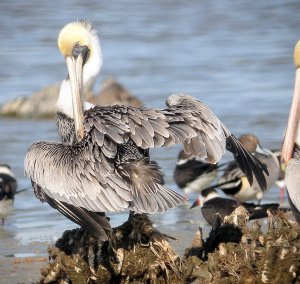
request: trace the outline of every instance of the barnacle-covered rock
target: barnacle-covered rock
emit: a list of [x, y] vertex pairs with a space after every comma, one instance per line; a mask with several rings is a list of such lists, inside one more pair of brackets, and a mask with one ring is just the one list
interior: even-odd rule
[[56, 245], [49, 248], [50, 262], [47, 267], [43, 269], [40, 283], [61, 283], [61, 281], [74, 284], [83, 283], [182, 283], [181, 274], [181, 265], [179, 256], [175, 253], [168, 241], [169, 236], [161, 233], [152, 226], [152, 221], [145, 215], [141, 214], [137, 214], [130, 217], [129, 220], [119, 227], [115, 228], [110, 238], [110, 242], [100, 243], [95, 238], [90, 236], [82, 229], [77, 229], [65, 232], [61, 238], [57, 241]]
[[[257, 221], [253, 222], [248, 228], [246, 214], [241, 207], [238, 211], [234, 212], [227, 218], [225, 218], [225, 223], [216, 225], [211, 231], [209, 236], [197, 250], [193, 250], [193, 254], [186, 254], [185, 264], [186, 268], [185, 281], [189, 281], [193, 280], [197, 283], [299, 283], [300, 275], [300, 227], [292, 221], [288, 220], [282, 212], [273, 213], [269, 212], [267, 232], [263, 232], [261, 224]], [[210, 277], [204, 278], [204, 272]], [[194, 264], [197, 269], [190, 267]]]
[[196, 233], [190, 248], [186, 249], [185, 254], [182, 261], [172, 248], [168, 240], [170, 237], [161, 233], [153, 227], [150, 219], [145, 215], [137, 214], [130, 217], [128, 221], [113, 230], [109, 243], [100, 244], [96, 239], [90, 236], [81, 229], [66, 231], [56, 245], [49, 248], [50, 262], [41, 272], [41, 283], [145, 283], [199, 283], [203, 284], [214, 283], [300, 283], [300, 227], [292, 221], [288, 220], [282, 212], [269, 213], [268, 221], [266, 230], [257, 220], [251, 224], [247, 223], [248, 213], [242, 208], [238, 208], [231, 215], [224, 219], [224, 223], [215, 223], [207, 239], [203, 240], [201, 227]]

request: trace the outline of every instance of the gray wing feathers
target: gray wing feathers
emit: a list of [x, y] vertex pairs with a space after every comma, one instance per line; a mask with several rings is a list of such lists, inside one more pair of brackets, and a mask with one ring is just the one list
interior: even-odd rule
[[[214, 114], [203, 104], [199, 101], [190, 96], [182, 94], [169, 96], [166, 103], [169, 108], [161, 110], [120, 106], [102, 107], [98, 106], [86, 112], [85, 125], [85, 130], [90, 133], [93, 140], [101, 147], [107, 141], [113, 141], [114, 144], [122, 144], [127, 142], [131, 138], [138, 147], [145, 149], [154, 147], [169, 146], [180, 143], [184, 143], [185, 151], [191, 156], [199, 156], [206, 159], [212, 163], [217, 162], [225, 152], [226, 138], [229, 133]], [[106, 146], [103, 152], [108, 158], [113, 158], [115, 151]]]
[[124, 178], [129, 178], [132, 184], [133, 188], [133, 204], [132, 209], [137, 212], [142, 213], [149, 213], [162, 212], [166, 211], [171, 208], [174, 208], [185, 201], [185, 198], [179, 194], [163, 185], [163, 175], [160, 170], [156, 163], [149, 162], [146, 158], [135, 162], [127, 163], [123, 163]]
[[132, 195], [128, 186], [120, 177], [115, 176], [110, 179], [112, 169], [109, 163], [105, 163], [103, 158], [101, 162], [96, 161], [95, 171], [90, 160], [90, 154], [84, 147], [75, 149], [71, 146], [52, 142], [38, 142], [31, 146], [25, 158], [25, 173], [44, 190], [47, 195], [56, 200], [63, 202], [70, 203], [76, 206], [85, 208], [91, 211], [120, 211], [129, 207], [129, 202], [132, 201]]
[[172, 190], [164, 186], [159, 184], [155, 184], [156, 190], [156, 194], [149, 194], [139, 193], [134, 200], [134, 205], [132, 208], [135, 212], [142, 213], [150, 213], [163, 212], [169, 210], [170, 208], [174, 208], [181, 204], [185, 201], [184, 197]]

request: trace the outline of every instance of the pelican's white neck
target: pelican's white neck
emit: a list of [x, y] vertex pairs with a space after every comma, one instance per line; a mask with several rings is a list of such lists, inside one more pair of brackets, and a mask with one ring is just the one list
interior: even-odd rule
[[95, 30], [91, 30], [90, 32], [91, 44], [92, 48], [91, 48], [89, 57], [83, 68], [83, 89], [87, 82], [96, 77], [99, 73], [101, 69], [103, 63], [101, 47], [99, 39]]
[[[57, 102], [56, 104], [57, 110], [63, 113], [69, 117], [73, 119], [74, 119], [73, 109], [73, 105], [71, 93], [71, 86], [70, 81], [71, 80], [67, 79], [62, 81], [60, 90]], [[94, 105], [86, 101], [84, 101], [84, 107], [83, 105], [84, 110], [87, 110], [93, 107], [94, 107]]]

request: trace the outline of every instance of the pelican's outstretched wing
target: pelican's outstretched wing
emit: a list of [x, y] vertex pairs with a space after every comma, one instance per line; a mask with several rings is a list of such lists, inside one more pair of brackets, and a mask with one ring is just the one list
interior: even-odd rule
[[126, 143], [130, 138], [134, 141], [137, 147], [144, 149], [155, 147], [168, 146], [179, 143], [183, 143], [185, 152], [191, 157], [196, 156], [206, 160], [211, 163], [219, 161], [226, 150], [230, 151], [233, 155], [238, 165], [245, 174], [252, 185], [254, 175], [263, 191], [266, 187], [266, 180], [263, 172], [268, 173], [267, 168], [248, 152], [212, 112], [209, 108], [199, 101], [192, 97], [184, 94], [175, 94], [167, 98], [166, 103], [168, 108], [160, 110], [143, 108], [138, 108], [127, 106], [117, 106], [105, 107], [97, 106], [89, 111], [85, 112], [85, 130], [91, 137], [102, 149], [104, 155], [111, 158], [115, 157], [117, 151], [116, 144]]
[[[185, 198], [164, 186], [163, 177], [156, 163], [150, 162], [147, 157], [139, 156], [131, 151], [135, 150], [129, 142], [126, 144], [118, 147], [111, 142], [114, 148], [118, 148], [118, 151], [114, 157], [109, 157], [103, 152], [101, 147], [94, 143], [90, 136], [86, 136], [85, 140], [73, 145], [51, 142], [38, 142], [33, 144], [29, 149], [25, 159], [25, 172], [31, 179], [35, 183], [42, 189], [44, 194], [54, 200], [59, 202], [54, 204], [58, 210], [69, 217], [73, 221], [72, 215], [77, 215], [78, 212], [66, 207], [64, 203], [96, 212], [108, 212], [121, 211], [128, 208], [140, 213], [149, 213], [162, 212], [172, 208], [176, 207], [183, 202]], [[45, 197], [41, 199], [46, 201], [52, 206]], [[122, 153], [122, 157], [117, 156]]]
[[73, 145], [49, 142], [39, 142], [32, 145], [25, 158], [25, 170], [28, 176], [42, 188], [51, 198], [93, 211], [119, 211], [129, 207], [138, 212], [152, 213], [164, 211], [181, 203], [186, 200], [175, 192], [167, 188], [163, 184], [162, 174], [156, 164], [150, 161], [146, 153], [148, 148], [172, 145], [183, 142], [186, 153], [206, 159], [210, 162], [217, 162], [228, 148], [232, 153], [251, 183], [254, 174], [263, 189], [265, 186], [264, 167], [250, 154], [243, 147], [238, 141], [210, 110], [203, 104], [192, 97], [182, 94], [170, 96], [167, 100], [167, 109], [159, 110], [121, 106], [102, 107], [97, 106], [85, 112], [84, 126], [85, 134], [83, 141]]

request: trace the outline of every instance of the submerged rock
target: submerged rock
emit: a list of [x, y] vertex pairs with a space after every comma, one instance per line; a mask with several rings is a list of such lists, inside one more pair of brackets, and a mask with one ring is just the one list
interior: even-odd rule
[[0, 115], [5, 117], [28, 118], [53, 118], [54, 116], [56, 102], [58, 95], [60, 85], [59, 83], [51, 85], [44, 88], [38, 92], [33, 94], [31, 97], [23, 97], [10, 100], [3, 105], [0, 110]]
[[[56, 83], [56, 84], [48, 86], [29, 97], [22, 97], [11, 100], [4, 104], [0, 109], [0, 115], [6, 117], [26, 118], [43, 119], [48, 119], [53, 118], [56, 110], [56, 103], [58, 96], [60, 87], [60, 83]], [[85, 88], [84, 92], [86, 100], [94, 104], [105, 105], [122, 104], [136, 106], [140, 106], [142, 103], [131, 94], [119, 83], [114, 78], [110, 78], [102, 82], [102, 86], [98, 95], [93, 94], [92, 89], [95, 80], [90, 81]]]
[[137, 107], [142, 105], [142, 102], [134, 96], [119, 83], [112, 77], [102, 82], [100, 90], [99, 95], [95, 95], [89, 98], [89, 101], [94, 104], [106, 106], [119, 104], [120, 105], [128, 105]]

